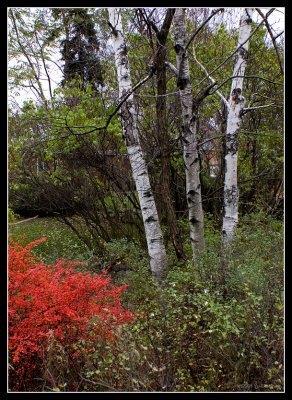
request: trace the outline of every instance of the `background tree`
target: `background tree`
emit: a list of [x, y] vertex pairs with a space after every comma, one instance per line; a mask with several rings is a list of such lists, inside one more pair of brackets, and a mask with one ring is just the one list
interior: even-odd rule
[[[99, 85], [102, 84], [102, 69], [98, 54], [99, 52], [99, 42], [97, 38], [97, 33], [95, 26], [94, 15], [90, 13], [90, 9], [79, 8], [75, 9], [60, 9], [56, 8], [52, 10], [52, 16], [62, 27], [65, 37], [61, 43], [61, 52], [64, 63], [63, 71], [64, 77], [62, 84], [75, 80], [78, 77], [83, 90], [89, 82], [97, 91]], [[53, 31], [51, 37], [54, 38], [60, 31], [59, 26], [58, 29]]]

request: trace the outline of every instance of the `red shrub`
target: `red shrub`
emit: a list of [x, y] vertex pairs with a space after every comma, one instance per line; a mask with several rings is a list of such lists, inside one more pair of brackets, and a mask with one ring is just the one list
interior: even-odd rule
[[101, 275], [77, 272], [74, 267], [82, 263], [60, 260], [54, 265], [45, 265], [39, 262], [31, 253], [31, 248], [47, 238], [42, 238], [23, 247], [12, 242], [9, 248], [9, 346], [10, 364], [13, 370], [12, 390], [19, 390], [25, 382], [33, 377], [33, 370], [41, 367], [40, 363], [44, 362], [49, 339], [53, 335], [56, 340], [67, 348], [82, 339], [87, 341], [98, 340], [109, 342], [114, 339], [115, 329], [123, 324], [132, 320], [134, 316], [131, 312], [123, 309], [120, 303], [120, 295], [125, 290], [126, 284], [119, 287], [112, 285], [109, 278], [105, 273]]

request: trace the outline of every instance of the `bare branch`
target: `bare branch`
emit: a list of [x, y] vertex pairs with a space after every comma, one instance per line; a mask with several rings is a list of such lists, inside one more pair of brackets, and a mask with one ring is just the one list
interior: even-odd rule
[[[213, 83], [215, 83], [215, 81], [208, 73], [206, 69], [197, 59], [195, 54], [195, 50], [193, 48], [193, 55], [194, 59], [199, 66], [203, 71], [208, 79]], [[216, 89], [216, 90], [208, 94], [210, 95], [216, 92], [217, 94], [224, 103], [228, 110], [230, 106], [226, 98]]]
[[264, 108], [271, 107], [271, 106], [278, 107], [278, 106], [274, 104], [276, 103], [270, 103], [272, 104], [265, 105], [254, 107], [243, 108], [241, 113], [241, 117], [242, 116], [248, 112], [251, 111]]
[[224, 10], [224, 8], [220, 8], [218, 9], [213, 11], [211, 15], [203, 22], [197, 30], [193, 33], [189, 39], [185, 48], [186, 51], [193, 40], [203, 28], [217, 13], [225, 11]]
[[280, 82], [276, 82], [269, 79], [254, 75], [235, 75], [237, 76], [232, 76], [228, 78], [219, 85], [210, 95], [215, 93], [220, 88], [228, 82], [229, 80], [234, 79], [239, 77], [247, 79], [249, 78], [252, 79], [260, 79], [268, 82], [274, 84], [283, 86], [284, 84]]
[[225, 134], [221, 134], [221, 135], [212, 136], [212, 137], [207, 139], [202, 142], [198, 143], [198, 147], [200, 147], [209, 142], [217, 139], [225, 137]]
[[279, 37], [285, 32], [284, 31], [280, 32], [277, 36], [274, 37], [275, 40]]
[[175, 11], [175, 9], [173, 8], [168, 8], [166, 13], [164, 21], [159, 33], [158, 32], [157, 37], [161, 42], [165, 43], [168, 35], [169, 31], [173, 18]]
[[179, 72], [177, 68], [171, 63], [166, 61], [165, 64], [176, 77], [180, 76], [179, 75]]
[[148, 26], [152, 27], [156, 35], [156, 39], [159, 46], [164, 48], [167, 49], [165, 46], [166, 41], [169, 31], [172, 22], [175, 9], [171, 8], [168, 8], [161, 29], [159, 30], [156, 24], [149, 17], [153, 14], [152, 13], [148, 16], [143, 14], [143, 9], [139, 9], [141, 10], [141, 14], [144, 20]]
[[243, 108], [243, 111], [249, 111], [257, 109], [262, 108], [273, 106], [276, 104], [274, 103], [270, 103], [272, 104], [265, 105], [254, 107]]
[[[237, 52], [242, 46], [243, 45], [250, 40], [250, 39], [257, 31], [264, 22], [264, 20], [258, 24], [258, 25], [246, 40], [237, 47], [230, 55], [215, 68], [211, 71], [209, 75], [211, 75], [225, 64], [233, 55], [237, 53]], [[266, 14], [266, 18], [276, 9], [274, 8], [273, 8]], [[201, 81], [197, 84], [199, 85], [207, 79], [209, 77], [206, 77]]]
[[10, 8], [9, 13], [11, 17], [13, 25], [16, 35], [17, 39], [17, 43], [18, 43], [22, 51], [23, 56], [24, 55], [28, 62], [36, 80], [38, 86], [38, 90], [34, 87], [37, 92], [44, 103], [46, 108], [47, 108], [47, 101], [45, 96], [43, 92], [43, 88], [42, 88], [38, 74], [37, 74], [34, 66], [23, 44], [22, 43], [17, 26], [14, 14], [12, 10]]
[[45, 61], [44, 56], [43, 46], [40, 44], [39, 39], [36, 31], [35, 34], [36, 40], [40, 48], [41, 56], [42, 61], [44, 68], [48, 81], [50, 97], [51, 101], [53, 97], [52, 93], [51, 80], [48, 71]]
[[198, 97], [194, 99], [195, 104], [197, 105], [201, 103], [204, 99], [206, 97], [210, 95], [210, 91], [216, 84], [215, 80], [214, 82], [211, 83], [211, 84], [201, 91], [201, 93]]
[[284, 74], [284, 70], [281, 58], [279, 52], [276, 42], [276, 40], [271, 29], [270, 25], [267, 20], [267, 16], [265, 16], [259, 8], [256, 8], [256, 9], [258, 13], [262, 18], [265, 24], [270, 36], [276, 53], [278, 60], [280, 68], [282, 75]]
[[9, 223], [9, 225], [15, 225], [25, 222], [32, 220], [33, 220], [39, 217], [37, 214], [36, 216], [26, 219], [16, 222], [12, 223]]

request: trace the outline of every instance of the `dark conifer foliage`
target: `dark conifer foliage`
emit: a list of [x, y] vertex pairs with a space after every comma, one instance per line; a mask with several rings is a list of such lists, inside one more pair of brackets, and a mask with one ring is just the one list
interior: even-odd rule
[[99, 44], [92, 14], [90, 14], [90, 9], [82, 9], [78, 8], [66, 9], [61, 9], [57, 8], [52, 10], [54, 18], [59, 19], [63, 22], [66, 36], [62, 43], [61, 52], [62, 58], [65, 62], [64, 69], [64, 78], [62, 82], [62, 85], [73, 80], [74, 79], [79, 78], [84, 89], [89, 82], [96, 89], [102, 82], [102, 67], [98, 56]]

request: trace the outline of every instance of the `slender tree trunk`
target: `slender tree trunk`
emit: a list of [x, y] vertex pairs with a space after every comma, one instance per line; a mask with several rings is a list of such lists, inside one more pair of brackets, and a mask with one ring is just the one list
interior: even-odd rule
[[[238, 140], [238, 130], [240, 126], [241, 118], [241, 114], [244, 104], [244, 97], [242, 96], [243, 78], [239, 77], [232, 80], [231, 92], [229, 102], [229, 108], [227, 120], [226, 137], [225, 173], [224, 186], [224, 211], [222, 231], [223, 239], [223, 247], [233, 238], [235, 228], [238, 222], [238, 199], [239, 197], [237, 179]], [[251, 25], [252, 9], [246, 8], [243, 12], [240, 21], [238, 44], [239, 49], [237, 53], [235, 66], [233, 72], [233, 76], [244, 75], [246, 67], [248, 54], [248, 47], [249, 41], [247, 41], [251, 31]], [[241, 47], [241, 43], [244, 43]]]
[[185, 50], [186, 42], [185, 9], [181, 8], [177, 8], [174, 15], [175, 33], [175, 46], [178, 75], [177, 82], [180, 94], [182, 113], [182, 126], [184, 149], [184, 156], [186, 179], [186, 190], [190, 229], [190, 237], [194, 259], [197, 259], [197, 252], [205, 248], [204, 233], [204, 226], [202, 202], [201, 191], [201, 187], [199, 175], [199, 159], [198, 155], [196, 134], [197, 130], [197, 107], [193, 110], [193, 102], [192, 89], [190, 81], [190, 76], [188, 58], [187, 54]]
[[167, 219], [167, 223], [174, 248], [178, 259], [185, 258], [181, 237], [181, 234], [177, 222], [175, 210], [172, 199], [170, 169], [171, 159], [170, 161], [169, 142], [170, 138], [168, 132], [166, 110], [166, 97], [162, 96], [166, 94], [166, 67], [165, 63], [166, 59], [166, 48], [165, 46], [169, 30], [173, 17], [173, 10], [169, 9], [166, 16], [161, 30], [156, 33], [157, 39], [156, 65], [157, 87], [157, 92], [158, 96], [156, 101], [157, 127], [158, 140], [161, 153], [161, 178], [162, 200]]
[[[167, 274], [167, 258], [155, 202], [150, 184], [148, 172], [141, 148], [137, 123], [137, 113], [134, 102], [133, 95], [130, 95], [122, 106], [121, 112], [122, 122], [126, 146], [139, 199], [144, 225], [152, 274], [156, 281], [160, 283], [164, 280]], [[118, 8], [109, 8], [109, 19], [112, 29], [112, 42], [115, 54], [115, 60], [119, 90], [120, 99], [133, 88], [130, 75], [129, 63], [126, 46], [123, 36], [122, 24], [120, 12]]]

